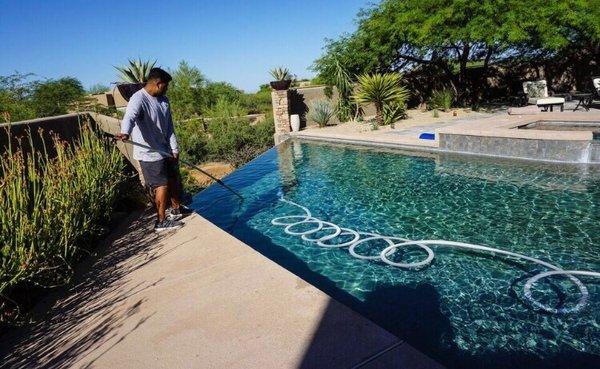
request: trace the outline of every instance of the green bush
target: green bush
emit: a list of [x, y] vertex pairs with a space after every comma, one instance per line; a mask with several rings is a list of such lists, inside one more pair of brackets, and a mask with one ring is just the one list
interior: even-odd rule
[[[273, 146], [274, 122], [272, 116], [268, 116], [266, 120], [252, 125], [243, 117], [233, 117], [229, 114], [234, 114], [239, 107], [238, 103], [229, 103], [223, 100], [221, 104], [217, 104], [210, 113], [214, 116], [205, 120], [199, 118], [177, 123], [175, 127], [180, 148], [180, 156], [184, 159], [198, 164], [210, 160], [225, 161], [237, 167], [241, 166], [269, 148]], [[189, 185], [185, 188], [190, 192], [196, 192]]]
[[253, 114], [268, 113], [272, 110], [271, 93], [271, 88], [268, 86], [261, 86], [261, 89], [257, 92], [253, 94], [245, 94], [241, 96], [240, 102], [241, 106], [245, 109], [247, 114]]
[[224, 160], [237, 167], [241, 166], [269, 148], [273, 145], [274, 123], [272, 117], [252, 126], [246, 118], [215, 118], [208, 123], [208, 133], [211, 138], [207, 144], [208, 158], [212, 160]]
[[451, 109], [454, 102], [455, 97], [453, 91], [449, 89], [443, 89], [445, 90], [434, 91], [428, 103], [428, 110], [437, 109], [444, 111], [447, 111]]
[[195, 163], [199, 163], [205, 160], [208, 153], [207, 149], [208, 137], [205, 131], [205, 124], [202, 118], [197, 118], [181, 122], [175, 123], [175, 129], [179, 146], [181, 158]]
[[[54, 137], [52, 150], [56, 152], [56, 157], [49, 157], [47, 149], [31, 149], [27, 154], [20, 148], [9, 148], [0, 158], [0, 243], [2, 247], [0, 251], [0, 296], [5, 297], [13, 287], [33, 284], [42, 286], [55, 283], [67, 271], [77, 255], [83, 242], [101, 231], [101, 227], [108, 219], [117, 196], [119, 185], [124, 181], [122, 156], [115, 146], [103, 141], [89, 126], [82, 126], [80, 139], [72, 146]], [[12, 307], [5, 298], [0, 303], [0, 311], [4, 312]]]

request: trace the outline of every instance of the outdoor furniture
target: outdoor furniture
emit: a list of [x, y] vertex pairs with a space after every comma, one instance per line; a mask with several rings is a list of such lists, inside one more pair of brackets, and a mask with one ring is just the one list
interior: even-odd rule
[[592, 80], [594, 88], [596, 91], [599, 97], [600, 97], [600, 77], [593, 77]]
[[537, 106], [544, 109], [544, 111], [553, 111], [554, 106], [559, 106], [562, 112], [564, 109], [565, 97], [550, 97], [548, 93], [547, 83], [546, 80], [540, 80], [538, 81], [527, 81], [523, 82], [523, 92], [527, 95], [529, 104]]
[[564, 98], [556, 97], [551, 97], [547, 98], [537, 99], [537, 101], [536, 105], [541, 108], [545, 110], [542, 111], [548, 111], [548, 108], [551, 112], [553, 111], [553, 107], [556, 106], [560, 107], [560, 112], [564, 111], [564, 106], [565, 100]]
[[592, 79], [595, 95], [596, 98], [600, 99], [600, 77], [592, 77]]
[[570, 95], [574, 98], [572, 99], [578, 100], [578, 105], [577, 103], [576, 107], [572, 110], [575, 111], [581, 106], [587, 111], [589, 111], [593, 101], [593, 93], [579, 92], [574, 92]]

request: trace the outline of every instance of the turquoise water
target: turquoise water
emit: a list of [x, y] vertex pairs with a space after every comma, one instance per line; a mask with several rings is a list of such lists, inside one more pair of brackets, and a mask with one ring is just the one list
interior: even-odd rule
[[[527, 279], [548, 268], [499, 255], [431, 246], [436, 255], [430, 266], [417, 270], [405, 270], [376, 261], [352, 258], [347, 248], [324, 248], [285, 233], [284, 227], [271, 224], [273, 218], [286, 215], [303, 215], [303, 210], [279, 200], [281, 196], [308, 208], [314, 217], [356, 230], [416, 240], [437, 239], [472, 243], [516, 252], [543, 260], [566, 269], [600, 271], [600, 172], [592, 167], [543, 165], [455, 156], [404, 154], [379, 150], [292, 141], [270, 150], [226, 178], [225, 182], [240, 191], [246, 199], [242, 204], [220, 187], [214, 185], [195, 196], [193, 206], [200, 214], [263, 254], [377, 323], [448, 367], [455, 368], [527, 368], [597, 367], [600, 362], [600, 279], [580, 277], [591, 295], [588, 304], [580, 313], [556, 315], [537, 310], [524, 298], [523, 287]], [[534, 285], [533, 296], [541, 302], [558, 307], [573, 307], [579, 299], [579, 291], [566, 277], [553, 277]], [[368, 255], [376, 255], [388, 245], [380, 239], [362, 244], [356, 251]], [[427, 255], [417, 247], [393, 255], [405, 262], [422, 260]], [[299, 225], [294, 231], [308, 230], [312, 225]], [[336, 243], [349, 240], [353, 236], [341, 235]], [[318, 237], [328, 234], [322, 229]]]

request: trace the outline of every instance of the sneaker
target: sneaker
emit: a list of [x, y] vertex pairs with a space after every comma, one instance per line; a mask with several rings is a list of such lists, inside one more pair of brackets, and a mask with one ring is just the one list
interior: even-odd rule
[[161, 222], [157, 222], [154, 227], [154, 230], [157, 232], [176, 229], [181, 228], [184, 224], [184, 223], [174, 220], [169, 219], [165, 219]]
[[171, 220], [179, 220], [188, 215], [194, 212], [193, 211], [193, 210], [183, 205], [180, 205], [179, 208], [168, 208], [166, 214], [167, 214], [167, 218]]

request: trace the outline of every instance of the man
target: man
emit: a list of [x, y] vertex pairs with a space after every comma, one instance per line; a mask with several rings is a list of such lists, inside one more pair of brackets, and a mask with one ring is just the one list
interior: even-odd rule
[[[143, 148], [134, 145], [133, 156], [140, 164], [145, 183], [155, 192], [155, 200], [158, 218], [153, 230], [158, 232], [182, 227], [183, 223], [178, 220], [191, 211], [180, 203], [179, 190], [178, 145], [174, 130], [168, 99], [165, 95], [172, 77], [165, 71], [159, 68], [152, 68], [149, 73], [144, 87], [132, 95], [127, 105], [126, 112], [121, 125], [121, 133], [116, 136], [119, 140], [127, 140], [131, 137], [132, 141], [166, 152], [172, 153], [171, 157]], [[171, 208], [166, 210], [170, 200]]]

